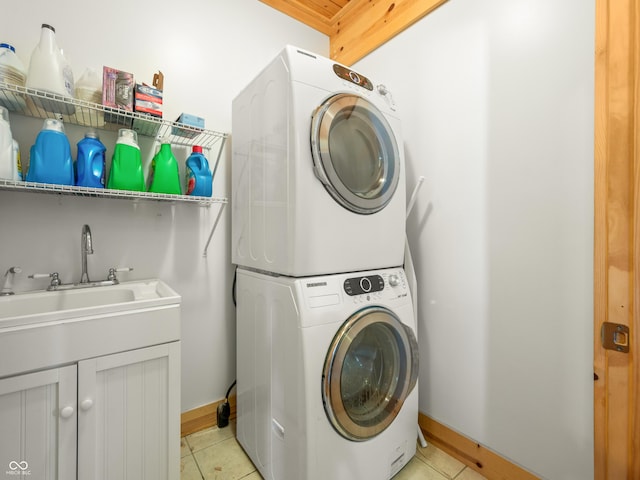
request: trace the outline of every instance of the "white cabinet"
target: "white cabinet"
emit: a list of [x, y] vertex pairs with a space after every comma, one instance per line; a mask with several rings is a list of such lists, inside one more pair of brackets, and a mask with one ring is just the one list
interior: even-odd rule
[[180, 351], [178, 342], [80, 361], [78, 367], [78, 479], [117, 480], [128, 478], [139, 480], [179, 480], [180, 476], [180, 377], [179, 365]]
[[39, 372], [0, 379], [0, 474], [4, 473], [8, 476], [28, 475], [34, 479], [76, 479], [76, 439], [77, 419], [76, 414], [77, 392], [77, 365], [72, 365]]
[[180, 341], [161, 345], [84, 360], [74, 365], [0, 379], [0, 471], [13, 472], [7, 475], [28, 475], [32, 478], [67, 480], [77, 478], [81, 480], [120, 480], [126, 478], [141, 480], [180, 480]]
[[[35, 306], [49, 298], [50, 292], [17, 294], [0, 305], [0, 476], [48, 480], [180, 480], [180, 311], [181, 297], [162, 281], [143, 280], [84, 290], [84, 294], [99, 303], [55, 311], [3, 317], [11, 303], [21, 301], [21, 295]], [[95, 300], [117, 290], [129, 291], [133, 299], [104, 305]]]

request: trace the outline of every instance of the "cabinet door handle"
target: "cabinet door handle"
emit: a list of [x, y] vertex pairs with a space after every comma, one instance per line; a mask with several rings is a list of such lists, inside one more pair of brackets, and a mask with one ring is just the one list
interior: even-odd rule
[[88, 399], [83, 400], [80, 404], [81, 409], [84, 411], [86, 411], [90, 409], [93, 405], [93, 400], [88, 398]]
[[62, 408], [60, 412], [60, 416], [65, 419], [71, 417], [74, 413], [74, 408], [71, 406], [67, 406], [63, 408]]

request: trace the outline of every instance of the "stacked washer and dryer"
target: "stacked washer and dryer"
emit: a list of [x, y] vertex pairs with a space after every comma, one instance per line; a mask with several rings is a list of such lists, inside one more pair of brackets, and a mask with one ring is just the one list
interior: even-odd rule
[[400, 125], [392, 98], [384, 86], [375, 86], [369, 78], [333, 61], [289, 45], [233, 100], [232, 229], [232, 260], [237, 266], [237, 438], [265, 480], [385, 480], [391, 478], [414, 456], [416, 449], [418, 350], [413, 305], [403, 265], [405, 240], [406, 186]]

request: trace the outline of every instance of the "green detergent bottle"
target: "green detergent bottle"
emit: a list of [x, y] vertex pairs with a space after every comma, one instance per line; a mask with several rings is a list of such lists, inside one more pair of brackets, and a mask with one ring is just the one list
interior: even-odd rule
[[150, 177], [149, 192], [173, 194], [181, 195], [181, 185], [179, 177], [179, 170], [178, 163], [172, 152], [170, 143], [165, 139], [163, 139], [159, 150], [154, 157], [151, 164]]
[[112, 158], [112, 162], [107, 183], [107, 188], [114, 189], [138, 191], [144, 191], [145, 188], [140, 149], [137, 142], [137, 132], [127, 129], [120, 129], [118, 135]]

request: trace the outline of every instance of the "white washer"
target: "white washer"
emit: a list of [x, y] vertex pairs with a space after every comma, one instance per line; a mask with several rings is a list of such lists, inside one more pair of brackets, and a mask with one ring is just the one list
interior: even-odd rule
[[411, 298], [404, 271], [400, 268], [303, 278], [277, 277], [238, 268], [237, 276], [237, 438], [265, 480], [387, 480], [397, 473], [415, 454], [418, 416], [418, 355]]
[[233, 101], [232, 136], [233, 153], [232, 174], [232, 262], [238, 265], [291, 276], [305, 276], [401, 266], [403, 262], [406, 203], [406, 185], [403, 148], [399, 121], [391, 95], [383, 85], [375, 86], [367, 77], [333, 61], [288, 45]]

